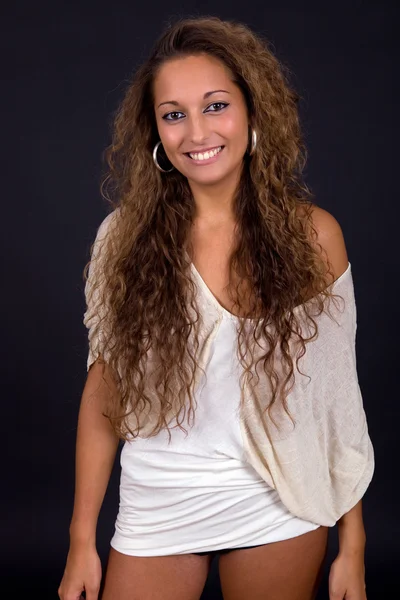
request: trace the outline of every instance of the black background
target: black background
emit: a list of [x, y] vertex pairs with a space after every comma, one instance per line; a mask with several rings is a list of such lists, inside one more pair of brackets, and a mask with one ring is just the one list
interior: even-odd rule
[[[398, 280], [398, 91], [399, 11], [394, 2], [296, 3], [265, 2], [173, 3], [69, 3], [17, 2], [8, 6], [1, 19], [2, 79], [2, 248], [3, 280], [2, 391], [3, 454], [1, 547], [2, 597], [56, 599], [68, 548], [68, 528], [72, 510], [74, 479], [74, 452], [77, 412], [86, 376], [86, 331], [82, 323], [84, 303], [82, 274], [97, 227], [107, 212], [99, 193], [102, 153], [109, 140], [110, 117], [119, 103], [127, 77], [144, 58], [169, 17], [211, 14], [242, 21], [271, 40], [278, 57], [292, 69], [292, 83], [303, 98], [300, 109], [309, 156], [305, 177], [319, 205], [331, 212], [342, 226], [353, 271], [358, 313], [357, 353], [359, 378], [376, 458], [375, 476], [363, 500], [367, 536], [366, 569], [368, 600], [398, 597], [397, 571], [400, 566], [397, 481], [398, 477]], [[118, 504], [118, 461], [99, 518], [98, 550], [105, 561]], [[326, 600], [329, 565], [337, 553], [337, 529], [332, 527], [326, 572], [318, 600]], [[221, 598], [215, 560], [202, 599]]]

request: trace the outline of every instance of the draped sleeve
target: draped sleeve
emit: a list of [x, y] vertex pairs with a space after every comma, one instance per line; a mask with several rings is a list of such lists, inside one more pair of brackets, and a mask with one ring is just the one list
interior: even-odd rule
[[[350, 262], [347, 269], [332, 285], [332, 292], [341, 297], [330, 302], [329, 310], [314, 318], [318, 326], [318, 336], [306, 344], [306, 354], [299, 360], [299, 373], [295, 368], [295, 384], [287, 398], [288, 408], [295, 421], [295, 428], [284, 412], [275, 412], [279, 426], [279, 431], [270, 424], [262, 424], [262, 411], [270, 395], [270, 387], [264, 378], [257, 389], [248, 387], [242, 417], [242, 429], [248, 460], [265, 480], [278, 491], [283, 502], [292, 513], [301, 518], [323, 525], [332, 526], [361, 499], [368, 487], [374, 473], [374, 454], [357, 374], [355, 339], [357, 323], [355, 298]], [[304, 335], [311, 332], [304, 318], [304, 306], [295, 307]]]
[[115, 220], [115, 210], [107, 215], [98, 228], [92, 250], [87, 280], [86, 280], [84, 293], [85, 293], [86, 308], [83, 319], [84, 324], [88, 330], [88, 344], [87, 371], [89, 371], [90, 367], [101, 354], [107, 362], [107, 352], [104, 347], [106, 328], [106, 307], [102, 298], [102, 293], [104, 286], [104, 275], [103, 266], [106, 258], [105, 249], [105, 242]]

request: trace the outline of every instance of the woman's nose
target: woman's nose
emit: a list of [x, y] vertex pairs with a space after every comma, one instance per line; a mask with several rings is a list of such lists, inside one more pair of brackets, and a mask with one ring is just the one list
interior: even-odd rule
[[188, 126], [189, 130], [188, 131], [189, 138], [193, 144], [200, 144], [207, 140], [209, 136], [209, 127], [204, 116], [196, 116], [189, 119]]

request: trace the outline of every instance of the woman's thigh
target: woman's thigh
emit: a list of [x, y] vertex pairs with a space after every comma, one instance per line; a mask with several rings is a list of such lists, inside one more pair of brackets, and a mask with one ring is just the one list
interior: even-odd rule
[[243, 550], [235, 550], [219, 556], [219, 574], [224, 600], [246, 600], [250, 598], [254, 600], [314, 600], [322, 577], [328, 542], [328, 528], [322, 526], [312, 531], [290, 539]]
[[100, 597], [103, 600], [199, 600], [207, 579], [211, 560], [210, 556], [199, 556], [192, 554], [187, 554], [152, 557], [145, 557], [129, 556], [118, 552], [111, 547], [104, 579], [104, 588]]

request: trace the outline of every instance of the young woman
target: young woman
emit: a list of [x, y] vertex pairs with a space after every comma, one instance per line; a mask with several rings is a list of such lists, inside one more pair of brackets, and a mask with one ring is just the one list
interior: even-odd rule
[[[103, 580], [102, 600], [199, 600], [214, 553], [218, 553], [221, 585], [225, 600], [311, 600], [317, 593], [327, 548], [328, 528], [338, 524], [340, 551], [330, 569], [329, 586], [330, 600], [366, 600], [364, 573], [365, 534], [360, 503], [373, 475], [374, 459], [354, 363], [356, 318], [351, 271], [340, 226], [332, 215], [315, 205], [301, 176], [305, 158], [295, 96], [267, 43], [242, 24], [211, 18], [181, 19], [166, 29], [146, 62], [135, 73], [116, 116], [112, 143], [108, 150], [108, 187], [112, 209], [101, 225], [94, 244], [86, 286], [87, 311], [84, 319], [89, 331], [88, 378], [82, 394], [77, 433], [76, 488], [67, 563], [59, 591], [60, 600], [76, 600], [85, 590], [87, 600], [97, 600]], [[119, 442], [124, 441], [121, 457], [120, 505], [104, 579], [96, 547], [96, 525]]]

